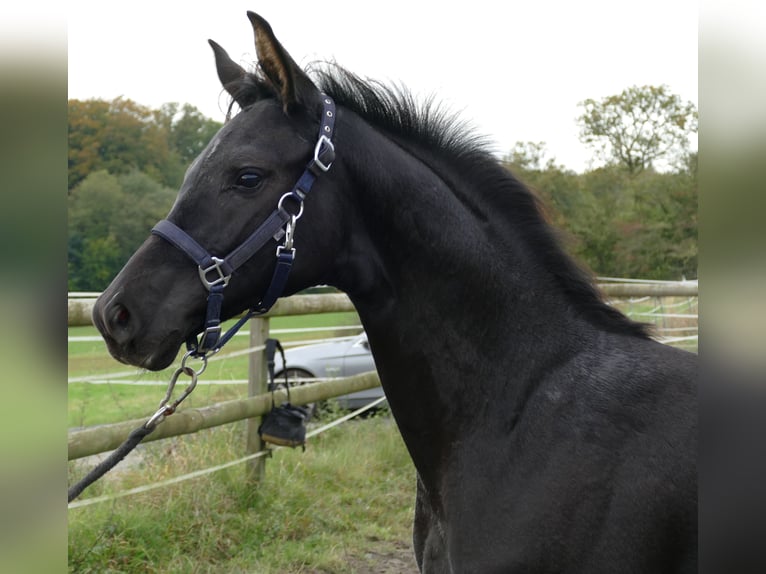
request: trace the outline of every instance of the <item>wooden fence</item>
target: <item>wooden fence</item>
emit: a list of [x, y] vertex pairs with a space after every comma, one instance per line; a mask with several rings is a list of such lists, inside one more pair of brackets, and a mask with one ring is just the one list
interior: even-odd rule
[[[247, 398], [224, 402], [200, 408], [186, 408], [167, 418], [145, 441], [156, 440], [195, 432], [199, 430], [246, 419], [246, 454], [252, 454], [263, 450], [264, 446], [257, 431], [263, 416], [271, 407], [271, 393], [267, 391], [267, 367], [264, 352], [255, 352], [250, 354]], [[325, 294], [321, 295], [300, 295], [282, 299], [265, 315], [250, 320], [250, 348], [262, 347], [269, 335], [269, 321], [271, 317], [351, 311], [356, 311], [353, 305], [345, 294]], [[124, 422], [70, 430], [68, 434], [68, 460], [112, 450], [120, 445], [132, 430], [145, 422], [144, 418]], [[299, 386], [291, 390], [291, 401], [295, 404], [305, 404], [379, 386], [380, 382], [376, 371], [352, 377]], [[68, 326], [92, 325], [91, 316], [96, 297], [87, 295], [68, 299]], [[255, 458], [248, 463], [248, 476], [256, 481], [262, 477], [265, 469], [265, 458]], [[286, 399], [284, 390], [274, 394], [277, 404]]]
[[[333, 312], [356, 311], [347, 294], [323, 294], [321, 295], [298, 295], [278, 300], [274, 307], [263, 317], [267, 317]], [[629, 282], [621, 283], [605, 283], [598, 286], [607, 297], [617, 298], [651, 296], [657, 297], [676, 296], [698, 296], [698, 285], [696, 281], [680, 282], [636, 283]], [[92, 325], [92, 309], [96, 299], [96, 294], [87, 293], [80, 296], [68, 299], [68, 326], [81, 326]]]
[[[258, 452], [264, 448], [257, 431], [262, 415], [269, 411], [272, 396], [267, 391], [266, 363], [263, 351], [250, 353], [248, 397], [199, 408], [184, 409], [169, 417], [145, 440], [150, 441], [195, 432], [199, 430], [247, 419], [247, 454]], [[345, 294], [324, 294], [320, 295], [299, 295], [280, 299], [267, 315], [250, 320], [250, 347], [262, 347], [269, 333], [269, 318], [279, 316], [354, 311], [354, 306]], [[68, 431], [68, 456], [70, 460], [114, 449], [125, 439], [129, 432], [144, 422], [145, 418], [112, 424]], [[379, 386], [380, 382], [375, 371], [351, 377], [304, 385], [291, 390], [291, 400], [296, 404], [305, 404]], [[673, 283], [611, 283], [599, 285], [602, 291], [609, 298], [646, 297], [693, 297], [698, 295], [697, 281]], [[95, 297], [86, 295], [68, 300], [68, 326], [92, 325], [91, 315]], [[249, 475], [257, 480], [264, 472], [264, 458], [251, 461]], [[276, 402], [285, 400], [284, 391], [277, 391]]]
[[[198, 408], [185, 408], [169, 417], [144, 439], [145, 442], [191, 433], [253, 417], [259, 417], [267, 412], [271, 406], [271, 392], [243, 399], [237, 399]], [[69, 432], [68, 456], [71, 460], [114, 449], [121, 444], [131, 431], [145, 422], [148, 417], [113, 424], [99, 425]], [[292, 387], [290, 393], [291, 402], [297, 404], [305, 404], [375, 387], [381, 384], [375, 371], [347, 377]], [[281, 389], [275, 392], [275, 400], [278, 405], [286, 400], [286, 392]]]

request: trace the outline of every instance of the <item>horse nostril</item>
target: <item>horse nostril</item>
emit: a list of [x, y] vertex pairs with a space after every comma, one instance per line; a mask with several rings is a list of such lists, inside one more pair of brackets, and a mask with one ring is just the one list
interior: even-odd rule
[[119, 343], [123, 343], [130, 339], [132, 326], [131, 314], [127, 308], [122, 303], [113, 302], [107, 309], [104, 315], [106, 328], [108, 332], [115, 341]]
[[118, 309], [115, 314], [115, 321], [118, 326], [125, 328], [127, 325], [130, 315], [127, 309], [120, 304]]

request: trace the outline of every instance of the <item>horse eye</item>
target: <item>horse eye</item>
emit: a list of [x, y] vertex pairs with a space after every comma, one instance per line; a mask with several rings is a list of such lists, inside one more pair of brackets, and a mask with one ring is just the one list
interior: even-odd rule
[[253, 171], [248, 171], [240, 174], [236, 181], [236, 186], [249, 189], [253, 189], [257, 188], [261, 181], [261, 175]]

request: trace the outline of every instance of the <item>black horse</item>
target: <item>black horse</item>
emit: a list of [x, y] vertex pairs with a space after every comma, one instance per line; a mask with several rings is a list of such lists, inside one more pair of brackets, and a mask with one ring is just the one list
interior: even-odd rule
[[[250, 12], [260, 69], [247, 73], [212, 41], [219, 78], [240, 109], [189, 168], [169, 217], [139, 249], [95, 304], [94, 319], [115, 359], [156, 371], [171, 364], [181, 344], [206, 327], [206, 298], [211, 294], [227, 283], [221, 314], [225, 319], [262, 303], [277, 282], [290, 294], [316, 284], [331, 284], [349, 294], [362, 319], [388, 400], [418, 473], [414, 544], [421, 572], [490, 573], [529, 572], [648, 573], [697, 571], [696, 356], [652, 341], [644, 328], [605, 304], [586, 273], [562, 251], [533, 194], [498, 163], [477, 138], [431, 102], [419, 108], [406, 92], [364, 80], [331, 64], [306, 73], [297, 66], [262, 18]], [[220, 260], [278, 214], [285, 216], [228, 268]], [[275, 272], [275, 246], [295, 255], [289, 276]], [[213, 260], [207, 272], [197, 270], [188, 258]], [[315, 183], [310, 194], [295, 181]]]

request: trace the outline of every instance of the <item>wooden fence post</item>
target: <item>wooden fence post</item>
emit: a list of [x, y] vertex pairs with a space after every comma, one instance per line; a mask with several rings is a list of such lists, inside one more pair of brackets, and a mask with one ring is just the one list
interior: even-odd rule
[[[267, 392], [267, 366], [265, 350], [251, 352], [249, 358], [248, 396], [252, 397]], [[263, 347], [269, 335], [269, 318], [257, 317], [250, 320], [250, 347]], [[248, 454], [256, 453], [263, 449], [263, 443], [258, 433], [258, 429], [263, 417], [252, 417], [247, 420], [246, 431], [247, 435], [246, 446]], [[247, 480], [257, 482], [264, 478], [265, 468], [265, 457], [260, 457], [247, 462], [246, 468]]]

